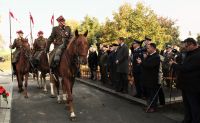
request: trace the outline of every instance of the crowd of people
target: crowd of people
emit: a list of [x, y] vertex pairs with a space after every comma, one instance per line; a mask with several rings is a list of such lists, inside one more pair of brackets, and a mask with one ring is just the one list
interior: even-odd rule
[[199, 123], [200, 115], [199, 111], [200, 111], [200, 87], [199, 83], [200, 79], [199, 77], [200, 73], [200, 50], [199, 46], [196, 41], [192, 38], [188, 38], [181, 42], [179, 46], [166, 45], [165, 49], [160, 51], [157, 48], [155, 43], [152, 43], [151, 39], [147, 37], [142, 41], [137, 40], [133, 40], [133, 41], [129, 49], [125, 42], [125, 38], [122, 37], [118, 38], [118, 44], [107, 45], [97, 44], [97, 51], [92, 47], [89, 53], [88, 62], [91, 73], [91, 79], [96, 80], [96, 71], [98, 66], [100, 67], [100, 71], [101, 77], [100, 81], [104, 84], [109, 84], [118, 92], [124, 93], [128, 93], [128, 83], [129, 85], [128, 76], [130, 73], [134, 77], [134, 81], [136, 92], [135, 97], [140, 98], [146, 99], [148, 106], [146, 112], [155, 112], [157, 107], [158, 99], [161, 105], [165, 105], [165, 97], [162, 86], [171, 87], [175, 87], [181, 90], [184, 104], [185, 108], [185, 118], [183, 123]]

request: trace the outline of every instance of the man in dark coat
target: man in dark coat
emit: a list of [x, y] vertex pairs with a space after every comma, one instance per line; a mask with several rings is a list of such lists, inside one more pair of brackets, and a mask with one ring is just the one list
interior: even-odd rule
[[200, 49], [198, 46], [197, 42], [192, 38], [188, 38], [184, 40], [185, 44], [186, 54], [185, 58], [181, 64], [180, 63], [178, 64], [174, 61], [172, 60], [170, 63], [172, 66], [177, 72], [177, 85], [182, 91], [183, 100], [185, 109], [185, 117], [183, 123], [200, 123]]
[[119, 80], [117, 86], [117, 91], [123, 92], [124, 93], [128, 93], [128, 67], [129, 51], [128, 46], [124, 43], [125, 39], [122, 37], [121, 36], [118, 40], [119, 48], [118, 46], [116, 60], [117, 67], [117, 71], [119, 76]]
[[140, 58], [142, 61], [143, 59], [143, 51], [141, 47], [141, 42], [137, 40], [134, 40], [132, 44], [133, 50], [131, 55], [132, 67], [132, 71], [134, 78], [135, 85], [136, 87], [137, 94], [134, 96], [140, 98], [145, 95], [143, 93], [142, 91], [143, 89], [141, 83], [141, 65], [137, 63], [137, 59]]
[[[145, 57], [143, 62], [139, 57], [137, 60], [140, 65], [141, 63], [142, 70], [141, 70], [142, 75], [142, 79], [141, 81], [143, 85], [145, 88], [147, 95], [147, 103], [149, 106], [151, 103], [151, 107], [149, 108], [148, 112], [155, 112], [155, 109], [157, 105], [158, 98], [156, 95], [156, 97], [153, 101], [154, 95], [155, 97], [157, 90], [158, 92], [159, 84], [159, 75], [160, 61], [160, 57], [158, 53], [156, 51], [156, 44], [154, 43], [149, 43], [151, 44], [147, 45], [147, 52], [148, 54], [146, 58]], [[152, 102], [153, 102], [152, 105], [151, 102]]]
[[97, 58], [97, 54], [95, 48], [91, 47], [89, 51], [88, 61], [88, 65], [90, 69], [91, 75], [90, 79], [95, 80], [97, 79], [96, 70], [97, 72], [98, 63]]
[[69, 40], [72, 36], [71, 32], [71, 28], [70, 27], [65, 25], [65, 20], [63, 16], [61, 16], [57, 18], [57, 20], [59, 24], [58, 26], [54, 27], [53, 28], [51, 34], [48, 39], [47, 41], [46, 52], [49, 52], [49, 49], [52, 42], [54, 44], [54, 48], [51, 52], [49, 58], [50, 65], [53, 69], [57, 67], [60, 61], [60, 59], [63, 49], [65, 49], [66, 48], [68, 43], [69, 43]]
[[110, 74], [110, 80], [112, 85], [116, 90], [116, 84], [118, 80], [118, 76], [116, 71], [117, 67], [116, 62], [115, 64], [116, 59], [117, 51], [118, 44], [112, 44], [111, 48], [111, 52], [108, 57], [108, 64], [109, 68], [110, 72], [109, 70]]

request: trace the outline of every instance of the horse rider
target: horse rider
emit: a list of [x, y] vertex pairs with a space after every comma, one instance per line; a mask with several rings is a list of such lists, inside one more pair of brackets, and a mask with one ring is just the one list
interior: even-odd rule
[[36, 68], [40, 63], [40, 57], [42, 53], [45, 49], [46, 47], [47, 39], [43, 37], [43, 33], [44, 35], [43, 31], [39, 31], [37, 36], [38, 36], [37, 40], [36, 38], [33, 44], [33, 63]]
[[15, 39], [14, 40], [13, 44], [10, 44], [9, 48], [14, 49], [16, 50], [13, 52], [12, 60], [13, 74], [16, 75], [16, 64], [19, 58], [21, 47], [22, 49], [23, 43], [29, 41], [27, 39], [23, 38], [23, 34], [24, 34], [22, 30], [20, 30], [16, 32], [18, 37]]
[[54, 48], [50, 54], [49, 57], [49, 61], [51, 69], [51, 72], [53, 72], [53, 70], [59, 65], [61, 54], [62, 56], [62, 52], [66, 47], [69, 42], [69, 40], [72, 36], [71, 32], [71, 28], [68, 26], [66, 26], [65, 22], [65, 18], [62, 16], [60, 16], [56, 19], [59, 24], [58, 26], [54, 27], [53, 28], [51, 34], [48, 39], [47, 41], [46, 52], [47, 54], [49, 51], [49, 49], [52, 42], [54, 44]]

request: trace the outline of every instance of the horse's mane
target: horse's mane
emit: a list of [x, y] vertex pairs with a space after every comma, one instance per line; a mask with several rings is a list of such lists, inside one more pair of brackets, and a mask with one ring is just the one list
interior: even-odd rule
[[75, 39], [78, 37], [74, 36], [69, 40], [69, 43], [66, 49], [68, 50], [75, 41]]

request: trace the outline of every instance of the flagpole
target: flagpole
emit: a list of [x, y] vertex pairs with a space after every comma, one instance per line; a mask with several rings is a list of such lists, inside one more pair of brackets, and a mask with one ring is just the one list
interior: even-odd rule
[[33, 41], [32, 30], [31, 17], [31, 13], [29, 19], [30, 17], [30, 30], [31, 42], [31, 49], [33, 46]]
[[[10, 10], [9, 12], [9, 19], [10, 33], [10, 46], [12, 43], [12, 39], [11, 34], [12, 36], [11, 32], [12, 34], [11, 30], [11, 26], [12, 28], [11, 23], [11, 19]], [[13, 58], [12, 53], [12, 48], [10, 48], [10, 52], [11, 60], [11, 70], [12, 74], [11, 72], [12, 76], [12, 83], [13, 81], [13, 73], [12, 60], [12, 56]]]

